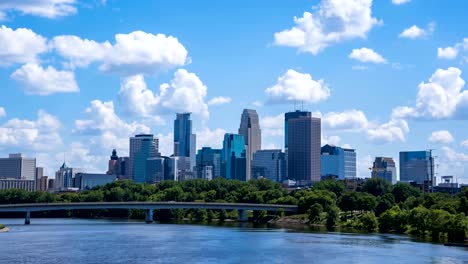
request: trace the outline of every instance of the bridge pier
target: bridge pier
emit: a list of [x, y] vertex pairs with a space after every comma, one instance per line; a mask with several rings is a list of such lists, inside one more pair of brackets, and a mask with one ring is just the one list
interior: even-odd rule
[[238, 222], [247, 222], [248, 220], [247, 214], [247, 210], [241, 209], [239, 209], [238, 212]]
[[29, 225], [30, 223], [30, 211], [27, 211], [25, 215], [25, 225]]
[[145, 222], [148, 224], [153, 223], [153, 209], [147, 209], [146, 212]]

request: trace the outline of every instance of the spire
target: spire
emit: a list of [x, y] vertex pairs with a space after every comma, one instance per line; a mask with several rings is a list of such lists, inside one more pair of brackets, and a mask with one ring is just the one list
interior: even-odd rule
[[116, 149], [113, 149], [112, 154], [110, 157], [111, 160], [118, 160], [118, 158], [117, 154]]

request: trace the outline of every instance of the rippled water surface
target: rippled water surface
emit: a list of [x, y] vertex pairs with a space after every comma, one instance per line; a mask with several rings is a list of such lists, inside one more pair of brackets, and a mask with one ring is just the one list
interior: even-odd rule
[[371, 263], [375, 264], [394, 263], [468, 263], [468, 249], [448, 247], [438, 244], [414, 242], [406, 236], [370, 234], [372, 235], [332, 233], [306, 233], [283, 229], [253, 228], [241, 226], [235, 227], [205, 226], [201, 225], [149, 224], [138, 222], [99, 220], [65, 219], [32, 219], [31, 225], [25, 226], [22, 219], [0, 219], [0, 222], [12, 229], [6, 233], [0, 233], [0, 263], [180, 263]]

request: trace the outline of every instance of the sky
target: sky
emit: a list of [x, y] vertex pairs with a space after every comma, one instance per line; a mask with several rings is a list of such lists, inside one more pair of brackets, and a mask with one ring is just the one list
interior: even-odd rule
[[373, 159], [377, 156], [392, 156], [398, 164], [399, 151], [434, 149], [437, 176], [452, 175], [461, 183], [468, 183], [468, 90], [464, 82], [468, 77], [468, 31], [466, 13], [468, 2], [456, 0], [297, 0], [293, 1], [243, 0], [198, 1], [180, 0], [163, 1], [83, 0], [1, 0], [0, 9], [0, 156], [21, 152], [27, 156], [37, 158], [37, 166], [44, 166], [46, 175], [53, 176], [65, 159], [69, 166], [83, 168], [90, 172], [105, 172], [111, 151], [115, 148], [120, 156], [128, 155], [129, 137], [137, 133], [153, 133], [159, 138], [161, 154], [171, 155], [173, 147], [173, 121], [176, 112], [191, 112], [198, 148], [205, 146], [221, 148], [224, 133], [237, 133], [243, 108], [257, 109], [260, 119], [263, 148], [282, 148], [284, 140], [283, 116], [285, 112], [301, 109], [311, 111], [315, 117], [322, 117], [322, 144], [332, 144], [357, 149], [358, 177], [369, 177]]

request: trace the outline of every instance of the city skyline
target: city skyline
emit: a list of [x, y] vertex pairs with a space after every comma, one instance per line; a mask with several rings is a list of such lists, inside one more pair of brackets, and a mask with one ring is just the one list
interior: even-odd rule
[[[22, 6], [0, 7], [0, 48], [0, 78], [4, 83], [0, 100], [0, 156], [21, 152], [28, 157], [36, 157], [38, 166], [45, 167], [44, 175], [52, 176], [66, 155], [68, 164], [95, 172], [106, 172], [109, 153], [116, 148], [120, 156], [128, 156], [128, 138], [139, 133], [152, 133], [159, 139], [161, 155], [172, 155], [174, 133], [171, 125], [174, 112], [193, 112], [193, 133], [197, 135], [197, 150], [204, 146], [221, 149], [224, 133], [237, 133], [242, 109], [255, 109], [258, 113], [262, 135], [262, 149], [284, 149], [284, 113], [303, 108], [322, 118], [322, 146], [328, 143], [357, 150], [358, 177], [370, 177], [369, 169], [375, 157], [393, 157], [398, 167], [400, 151], [433, 150], [438, 175], [454, 175], [460, 183], [468, 183], [468, 133], [466, 129], [468, 94], [464, 83], [467, 78], [468, 32], [460, 23], [468, 4], [461, 1], [429, 1], [413, 0], [403, 4], [395, 4], [391, 1], [351, 1], [349, 6], [333, 5], [341, 1], [300, 0], [293, 3], [271, 3], [267, 1], [238, 1], [234, 9], [214, 3], [189, 3], [180, 0], [167, 3], [150, 2], [136, 6], [126, 1], [55, 1], [71, 8], [58, 8], [48, 13], [39, 7]], [[330, 27], [330, 23], [346, 21], [346, 14], [353, 18], [353, 27]], [[314, 21], [323, 26], [305, 30]], [[315, 33], [319, 36], [313, 41], [307, 38]], [[329, 20], [320, 11], [333, 14]]]

